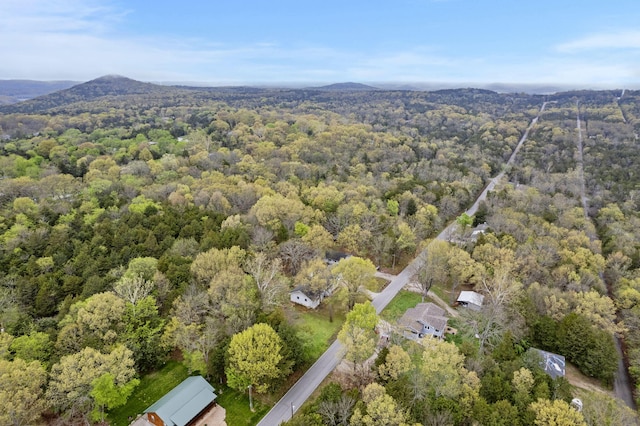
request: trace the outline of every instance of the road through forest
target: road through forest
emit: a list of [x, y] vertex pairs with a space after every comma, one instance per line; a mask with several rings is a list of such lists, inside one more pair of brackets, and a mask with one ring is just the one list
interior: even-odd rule
[[[320, 384], [337, 366], [343, 358], [343, 345], [336, 340], [330, 346], [327, 350], [289, 390], [260, 421], [257, 426], [276, 426], [283, 422], [288, 421], [299, 408], [309, 397]], [[423, 262], [422, 252], [380, 292], [371, 303], [379, 314], [406, 284]], [[505, 169], [491, 180], [471, 207], [465, 212], [471, 216], [477, 211], [479, 204], [504, 176]], [[506, 164], [507, 167], [513, 163], [518, 152], [526, 140], [530, 131], [537, 122], [540, 114], [544, 111], [546, 101], [542, 105], [538, 114], [531, 122], [525, 131]], [[455, 221], [445, 228], [436, 238], [442, 240], [447, 240], [454, 230], [456, 225]], [[424, 250], [428, 250], [428, 245]]]
[[[614, 392], [616, 397], [624, 401], [626, 405], [635, 410], [636, 406], [633, 394], [633, 388], [629, 374], [624, 362], [624, 355], [622, 349], [622, 341], [617, 335], [614, 338], [618, 355], [618, 364], [614, 382]], [[591, 221], [588, 210], [588, 199], [586, 195], [586, 184], [584, 176], [583, 141], [583, 133], [580, 115], [580, 107], [579, 102], [576, 102], [577, 151], [578, 149], [577, 167], [579, 172], [581, 197], [581, 201], [585, 219]], [[589, 237], [592, 241], [596, 239], [596, 235], [590, 234]], [[600, 277], [604, 282], [604, 276], [600, 273]], [[621, 97], [625, 94], [623, 90]]]

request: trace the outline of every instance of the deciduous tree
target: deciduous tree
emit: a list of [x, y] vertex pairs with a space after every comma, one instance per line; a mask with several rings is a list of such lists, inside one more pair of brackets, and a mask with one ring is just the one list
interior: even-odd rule
[[421, 369], [427, 381], [430, 390], [435, 398], [442, 397], [453, 399], [457, 398], [461, 394], [463, 379], [468, 373], [464, 367], [464, 355], [460, 353], [455, 344], [447, 342], [435, 338], [433, 339], [427, 339], [422, 357]]
[[38, 424], [41, 415], [47, 407], [47, 402], [43, 395], [43, 389], [46, 382], [46, 373], [42, 365], [37, 360], [29, 363], [19, 358], [11, 362], [0, 359], [0, 407], [0, 425], [25, 426]]
[[270, 260], [264, 252], [257, 252], [255, 256], [247, 261], [245, 268], [253, 278], [257, 286], [261, 300], [262, 309], [266, 311], [270, 311], [283, 303], [285, 297], [286, 287], [286, 283], [282, 271], [282, 261], [278, 258]]
[[104, 413], [105, 409], [115, 408], [125, 404], [127, 400], [135, 388], [139, 383], [139, 379], [133, 379], [126, 383], [121, 385], [116, 384], [113, 374], [107, 372], [92, 381], [92, 386], [91, 395], [94, 399], [95, 403], [100, 409], [94, 408], [92, 415], [93, 420], [104, 422]]
[[357, 297], [360, 287], [365, 285], [375, 276], [376, 268], [370, 260], [357, 257], [349, 257], [343, 259], [333, 268], [332, 273], [339, 278], [341, 283], [344, 284], [348, 291], [348, 308], [351, 309], [357, 301]]
[[110, 291], [93, 295], [84, 301], [78, 302], [71, 306], [70, 312], [61, 323], [62, 329], [58, 337], [57, 346], [61, 349], [88, 346], [101, 349], [115, 343], [124, 326], [122, 319], [125, 309], [125, 302]]
[[338, 338], [345, 346], [346, 353], [345, 358], [353, 363], [355, 372], [357, 367], [373, 355], [377, 344], [377, 335], [374, 331], [379, 319], [374, 308], [369, 301], [361, 304], [356, 304], [348, 314], [341, 330], [338, 335]]
[[380, 425], [395, 426], [408, 426], [408, 417], [404, 410], [399, 407], [397, 403], [391, 396], [386, 393], [385, 388], [376, 383], [372, 383], [365, 387], [362, 397], [365, 404], [365, 411], [358, 407], [356, 407], [350, 421], [350, 426], [376, 426]]
[[283, 345], [281, 339], [271, 326], [263, 323], [259, 323], [233, 336], [228, 349], [228, 366], [226, 370], [229, 386], [243, 392], [249, 385], [258, 393], [265, 393], [270, 387], [274, 381], [286, 375], [290, 372], [281, 365], [283, 358], [282, 351]]
[[447, 264], [449, 257], [449, 243], [441, 240], [433, 240], [421, 254], [414, 270], [414, 278], [421, 290], [422, 302], [425, 300], [432, 285], [436, 283], [444, 283], [447, 278]]
[[197, 283], [204, 287], [208, 287], [211, 280], [221, 271], [232, 268], [240, 268], [246, 257], [246, 252], [238, 246], [234, 246], [228, 249], [211, 249], [206, 252], [198, 254], [191, 265], [191, 271]]
[[220, 272], [211, 280], [208, 291], [211, 303], [211, 314], [223, 321], [226, 328], [230, 334], [236, 333], [247, 328], [254, 323], [260, 304], [259, 292], [252, 278], [239, 268], [230, 268]]
[[410, 356], [400, 345], [391, 345], [387, 354], [385, 362], [379, 366], [378, 370], [380, 377], [384, 380], [396, 380], [401, 375], [409, 371], [410, 371], [412, 365]]
[[38, 361], [45, 363], [48, 361], [51, 354], [51, 344], [49, 335], [47, 333], [39, 332], [33, 332], [28, 335], [21, 336], [14, 339], [10, 347], [16, 358], [20, 358], [28, 362], [34, 361]]
[[50, 375], [51, 379], [46, 393], [46, 397], [57, 411], [70, 416], [85, 416], [93, 409], [94, 401], [91, 394], [94, 380], [106, 373], [110, 373], [116, 386], [125, 386], [134, 378], [135, 372], [132, 352], [124, 346], [117, 346], [110, 354], [104, 354], [92, 348], [88, 347], [77, 353], [71, 355], [63, 356], [58, 363], [53, 365]]
[[125, 274], [123, 277], [114, 284], [114, 292], [121, 298], [135, 307], [138, 302], [148, 296], [154, 288], [153, 282], [144, 278], [142, 274], [138, 274], [131, 276]]
[[543, 399], [539, 399], [539, 400], [531, 404], [530, 408], [535, 414], [534, 424], [537, 426], [586, 426], [583, 415], [563, 400], [556, 400], [552, 401]]

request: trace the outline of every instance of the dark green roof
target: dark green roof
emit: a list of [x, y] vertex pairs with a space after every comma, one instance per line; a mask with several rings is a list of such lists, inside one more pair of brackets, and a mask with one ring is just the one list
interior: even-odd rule
[[167, 426], [184, 426], [195, 417], [206, 407], [218, 397], [214, 392], [214, 388], [201, 376], [193, 376], [186, 379], [174, 388], [155, 403], [145, 410], [145, 413], [154, 413], [162, 419]]

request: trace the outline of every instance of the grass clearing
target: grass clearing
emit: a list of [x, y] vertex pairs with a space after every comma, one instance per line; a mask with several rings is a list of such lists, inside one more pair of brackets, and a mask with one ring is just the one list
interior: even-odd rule
[[270, 406], [261, 403], [254, 393], [253, 402], [255, 411], [251, 412], [249, 406], [249, 398], [247, 392], [240, 392], [234, 389], [223, 386], [215, 392], [218, 396], [217, 400], [218, 404], [226, 410], [226, 424], [236, 426], [251, 426], [257, 424], [262, 417], [269, 411]]
[[381, 317], [386, 321], [394, 323], [402, 316], [407, 309], [412, 308], [422, 301], [421, 295], [416, 293], [404, 290], [401, 290], [392, 300], [382, 312]]
[[126, 426], [130, 424], [129, 417], [135, 418], [169, 391], [180, 383], [189, 376], [187, 367], [175, 360], [171, 360], [161, 369], [146, 375], [140, 379], [140, 383], [128, 400], [125, 405], [109, 411], [107, 419], [112, 426]]
[[306, 358], [312, 362], [319, 358], [323, 353], [335, 339], [344, 321], [345, 317], [343, 313], [334, 313], [333, 318], [333, 322], [329, 321], [329, 315], [327, 306], [322, 305], [316, 310], [308, 310], [302, 307], [294, 307], [289, 312], [289, 317], [306, 343], [305, 346]]
[[389, 281], [383, 278], [379, 277], [374, 277], [366, 284], [366, 288], [370, 291], [377, 293], [381, 292], [386, 286], [389, 282]]
[[451, 296], [451, 292], [448, 290], [438, 285], [433, 285], [430, 289], [430, 290], [447, 303], [450, 303]]

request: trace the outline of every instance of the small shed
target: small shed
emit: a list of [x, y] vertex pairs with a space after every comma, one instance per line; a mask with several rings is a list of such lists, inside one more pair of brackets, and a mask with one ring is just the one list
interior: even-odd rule
[[186, 379], [145, 410], [148, 421], [157, 426], [187, 426], [192, 424], [214, 406], [217, 396], [214, 392], [214, 388], [201, 376], [193, 376]]
[[408, 309], [402, 317], [398, 320], [398, 324], [404, 329], [403, 333], [405, 337], [414, 340], [421, 338], [427, 335], [432, 335], [436, 337], [442, 337], [446, 330], [448, 320], [443, 309], [430, 302], [417, 304], [416, 307]]
[[536, 354], [540, 357], [540, 367], [550, 376], [554, 379], [558, 377], [564, 377], [566, 364], [565, 357], [561, 355], [556, 354], [535, 348], [531, 348], [528, 350]]
[[318, 307], [324, 297], [324, 292], [317, 292], [311, 291], [308, 287], [304, 286], [299, 286], [290, 291], [290, 301], [304, 306], [308, 308], [314, 309]]
[[457, 301], [459, 305], [476, 311], [480, 311], [482, 307], [484, 297], [483, 295], [473, 291], [461, 291]]

